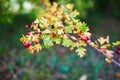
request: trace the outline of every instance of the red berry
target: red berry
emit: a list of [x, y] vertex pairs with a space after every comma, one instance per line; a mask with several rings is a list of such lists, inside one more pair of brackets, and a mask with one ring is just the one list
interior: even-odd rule
[[38, 44], [39, 42], [39, 40], [35, 40], [37, 41], [34, 43]]
[[52, 34], [53, 37], [56, 37], [56, 33], [54, 31]]
[[85, 37], [81, 38], [81, 40], [84, 40], [82, 41], [87, 42], [89, 40]]
[[78, 39], [81, 39], [81, 35], [78, 35]]
[[30, 32], [27, 32], [26, 35], [30, 35]]
[[117, 49], [116, 54], [120, 55], [120, 50], [118, 50]]
[[29, 29], [27, 28], [30, 26], [26, 25], [24, 27], [25, 29]]
[[40, 31], [39, 34], [42, 35], [42, 31]]
[[30, 43], [25, 43], [24, 46], [26, 48], [27, 48], [32, 44]]
[[88, 40], [90, 40], [90, 38], [88, 37], [85, 38]]
[[119, 47], [118, 45], [117, 50], [120, 50], [120, 46]]

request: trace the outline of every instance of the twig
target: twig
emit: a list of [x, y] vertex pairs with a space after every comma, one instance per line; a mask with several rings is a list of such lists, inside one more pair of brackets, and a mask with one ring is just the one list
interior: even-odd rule
[[94, 47], [89, 43], [92, 41], [88, 42], [88, 45], [92, 47], [92, 48], [96, 50], [100, 53], [101, 53], [106, 57], [110, 59], [113, 63], [120, 67], [120, 62], [117, 61], [111, 57], [109, 57], [105, 54], [107, 53], [105, 53], [97, 48], [98, 47]]
[[[95, 47], [90, 44], [91, 42], [92, 41], [88, 41], [87, 44], [100, 53], [101, 53], [106, 57], [110, 59], [114, 64], [120, 67], [120, 62], [119, 62], [114, 59], [112, 58], [114, 57], [110, 57], [105, 54], [107, 53], [105, 53], [101, 50], [99, 48]], [[72, 38], [71, 39], [72, 36], [68, 34], [67, 34], [66, 34], [71, 40]], [[74, 39], [73, 41], [75, 41]], [[77, 41], [77, 40], [76, 39], [76, 41]]]

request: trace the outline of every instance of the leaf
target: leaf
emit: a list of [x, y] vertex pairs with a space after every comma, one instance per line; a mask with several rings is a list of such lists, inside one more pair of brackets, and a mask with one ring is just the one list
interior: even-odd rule
[[43, 42], [46, 48], [47, 47], [53, 46], [53, 44], [51, 40], [50, 41], [50, 37], [47, 37], [43, 39]]
[[63, 32], [64, 34], [63, 29], [59, 29], [58, 32], [58, 34], [63, 34]]
[[68, 33], [72, 33], [72, 31], [70, 27], [65, 27], [66, 32]]
[[75, 9], [75, 11], [71, 12], [70, 16], [73, 20], [78, 14], [79, 16], [79, 11], [78, 13]]
[[99, 45], [103, 45], [105, 42], [109, 43], [109, 36], [106, 37], [108, 38], [100, 37], [98, 40], [98, 42], [101, 44]]
[[72, 41], [68, 39], [63, 39], [62, 45], [66, 47], [69, 47], [72, 43]]
[[59, 38], [55, 38], [53, 39], [56, 44], [60, 44], [61, 43], [61, 39]]
[[57, 22], [53, 25], [60, 27], [58, 26], [62, 27], [63, 27], [63, 26], [62, 22], [58, 21], [60, 22]]
[[38, 18], [33, 22], [37, 24], [38, 22], [39, 24], [39, 19]]
[[39, 44], [35, 44], [34, 47], [36, 48], [37, 52], [40, 52], [38, 51], [42, 49], [42, 46]]
[[102, 37], [101, 36], [98, 40], [98, 43], [99, 41], [100, 45], [103, 45], [106, 41], [107, 40]]
[[84, 32], [84, 36], [90, 37], [91, 35], [91, 33], [89, 32]]
[[111, 44], [105, 44], [100, 47], [102, 48], [107, 48], [111, 46]]
[[80, 30], [84, 31], [83, 32], [87, 31], [88, 28], [84, 22], [83, 22], [80, 27]]
[[50, 29], [46, 29], [42, 32], [45, 33], [51, 33]]
[[48, 23], [48, 19], [47, 19], [43, 17], [42, 17], [40, 21], [40, 24], [39, 24], [41, 28], [48, 28], [49, 24]]
[[116, 46], [120, 45], [120, 41], [117, 41], [112, 43], [114, 47], [115, 46]]
[[112, 62], [109, 58], [105, 58], [105, 60], [107, 63], [111, 63]]
[[27, 41], [25, 36], [23, 34], [22, 37], [20, 39], [21, 42], [25, 43]]
[[81, 57], [83, 57], [85, 54], [86, 49], [82, 47], [78, 47], [80, 48], [76, 49], [77, 54]]

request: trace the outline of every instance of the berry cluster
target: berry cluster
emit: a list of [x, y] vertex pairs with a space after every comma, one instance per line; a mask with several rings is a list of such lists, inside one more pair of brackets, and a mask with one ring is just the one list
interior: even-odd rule
[[81, 40], [87, 43], [90, 39], [90, 36], [84, 36], [82, 35], [82, 31], [80, 31], [77, 36], [78, 40]]
[[120, 46], [118, 46], [117, 49], [116, 54], [120, 55]]
[[87, 43], [90, 39], [89, 37], [85, 37], [80, 35], [78, 35], [78, 39], [83, 41]]

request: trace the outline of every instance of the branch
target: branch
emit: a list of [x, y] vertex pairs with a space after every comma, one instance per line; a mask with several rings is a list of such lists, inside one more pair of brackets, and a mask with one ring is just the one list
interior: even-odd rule
[[[106, 55], [106, 53], [104, 53], [103, 51], [96, 47], [92, 46], [90, 43], [93, 43], [90, 41], [87, 42], [88, 45], [100, 53], [102, 53], [105, 57], [109, 58], [116, 65], [120, 67], [120, 62], [116, 61], [115, 59], [113, 59], [113, 57], [109, 56]], [[76, 41], [71, 38], [71, 37], [74, 37], [68, 34], [66, 34], [69, 38], [72, 39], [73, 41]], [[77, 39], [77, 38], [76, 39]], [[77, 41], [77, 40], [76, 40]]]
[[120, 67], [120, 62], [117, 61], [111, 57], [109, 57], [105, 54], [107, 53], [105, 53], [97, 48], [98, 47], [94, 47], [90, 44], [91, 42], [92, 41], [88, 42], [88, 45], [92, 47], [94, 49], [100, 53], [101, 53], [106, 57], [110, 59], [113, 63]]

